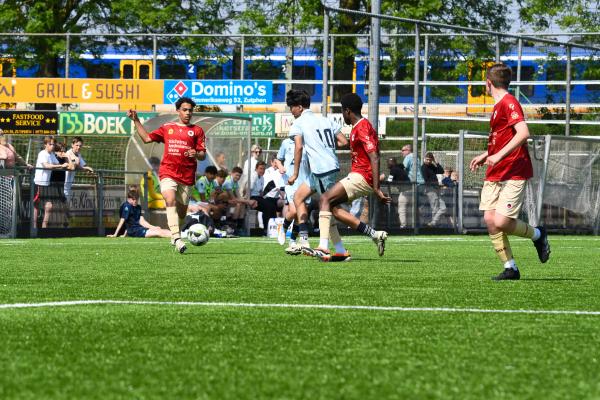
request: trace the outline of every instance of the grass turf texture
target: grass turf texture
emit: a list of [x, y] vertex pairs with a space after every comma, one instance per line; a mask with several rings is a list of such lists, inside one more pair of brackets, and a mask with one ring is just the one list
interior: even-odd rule
[[[223, 306], [104, 304], [20, 309], [0, 309], [0, 399], [21, 398], [216, 398], [220, 399], [259, 398], [399, 398], [557, 398], [600, 398], [600, 315], [523, 314], [280, 308], [244, 308]], [[511, 239], [514, 253], [523, 274], [520, 282], [493, 282], [489, 278], [502, 270], [487, 237], [391, 237], [384, 258], [378, 258], [374, 244], [361, 237], [347, 238], [354, 259], [349, 263], [322, 263], [304, 256], [287, 256], [273, 240], [251, 239], [212, 240], [204, 247], [191, 247], [186, 255], [175, 254], [166, 239], [106, 239], [102, 238], [0, 241], [0, 304], [96, 299], [284, 304], [311, 304], [470, 308], [506, 310], [565, 310], [600, 311], [600, 238], [551, 236], [552, 257], [548, 264], [541, 265], [529, 240]]]

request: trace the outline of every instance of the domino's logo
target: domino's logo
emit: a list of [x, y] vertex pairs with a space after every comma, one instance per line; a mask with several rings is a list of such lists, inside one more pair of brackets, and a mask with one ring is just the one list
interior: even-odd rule
[[172, 104], [176, 102], [179, 98], [184, 96], [188, 89], [184, 82], [180, 81], [179, 81], [167, 95], [167, 100]]

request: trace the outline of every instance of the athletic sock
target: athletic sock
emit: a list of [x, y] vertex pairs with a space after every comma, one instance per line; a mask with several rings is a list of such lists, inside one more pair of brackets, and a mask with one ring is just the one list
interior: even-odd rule
[[293, 222], [293, 220], [289, 220], [286, 218], [284, 218], [284, 221], [282, 227], [284, 230], [284, 231], [288, 232], [286, 231], [290, 228], [289, 227]]
[[520, 220], [516, 220], [516, 223], [515, 228], [511, 234], [517, 236], [531, 239], [534, 237], [536, 229], [530, 225]]
[[489, 234], [492, 243], [497, 255], [503, 263], [507, 262], [511, 259], [513, 259], [512, 251], [508, 240], [508, 236], [504, 232], [500, 232], [496, 234]]
[[356, 229], [359, 232], [374, 239], [377, 238], [377, 234], [375, 230], [368, 225], [362, 222], [360, 222]]
[[180, 239], [179, 221], [179, 217], [177, 213], [176, 207], [172, 206], [173, 207], [166, 207], [167, 220], [169, 229], [170, 230], [172, 239]]
[[534, 228], [534, 233], [532, 238], [530, 239], [533, 241], [537, 241], [541, 236], [541, 232], [538, 228]]
[[334, 245], [336, 254], [337, 253], [346, 253], [346, 250], [344, 246], [337, 227], [337, 223], [333, 220], [330, 226], [330, 238]]
[[[320, 237], [319, 248], [324, 249], [324, 250], [329, 248], [330, 230], [332, 227], [331, 221], [332, 217], [332, 213], [328, 211], [320, 211], [319, 216], [319, 229]], [[339, 240], [339, 233], [338, 238]]]
[[291, 234], [290, 237], [291, 240], [295, 241], [297, 237], [299, 232], [299, 228], [297, 224], [295, 224], [292, 228]]
[[308, 241], [308, 224], [305, 222], [299, 224], [299, 232], [300, 240], [304, 242]]
[[510, 259], [504, 263], [504, 268], [507, 269], [512, 269], [516, 271], [518, 271], [518, 269], [514, 260], [515, 259]]

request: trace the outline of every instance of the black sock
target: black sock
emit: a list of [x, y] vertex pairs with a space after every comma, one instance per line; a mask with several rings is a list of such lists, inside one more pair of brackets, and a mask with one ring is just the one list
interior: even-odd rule
[[375, 238], [376, 236], [375, 230], [366, 224], [362, 222], [360, 222], [356, 229], [359, 232], [363, 234], [372, 238]]
[[297, 224], [293, 226], [291, 234], [290, 239], [295, 241], [299, 232], [299, 227]]
[[290, 225], [292, 224], [293, 220], [291, 221], [286, 220], [288, 219], [284, 219], [283, 226], [284, 231], [287, 231]]

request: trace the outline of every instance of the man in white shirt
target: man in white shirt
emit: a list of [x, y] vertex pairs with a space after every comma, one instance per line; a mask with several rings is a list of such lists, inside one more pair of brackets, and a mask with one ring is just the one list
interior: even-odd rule
[[35, 204], [33, 217], [36, 225], [39, 211], [40, 204], [44, 209], [44, 215], [41, 227], [46, 229], [52, 208], [52, 199], [56, 197], [50, 185], [51, 171], [57, 169], [67, 169], [70, 163], [59, 164], [59, 162], [54, 154], [54, 138], [50, 137], [45, 137], [44, 142], [44, 149], [39, 152], [36, 162], [36, 170], [34, 178], [35, 188], [34, 202]]
[[68, 203], [72, 196], [72, 186], [74, 181], [75, 175], [77, 170], [84, 170], [93, 173], [93, 169], [87, 165], [84, 159], [80, 153], [81, 148], [83, 144], [83, 139], [77, 136], [73, 138], [72, 143], [72, 148], [65, 153], [69, 161], [70, 169], [66, 172], [65, 177], [64, 190], [64, 194]]

